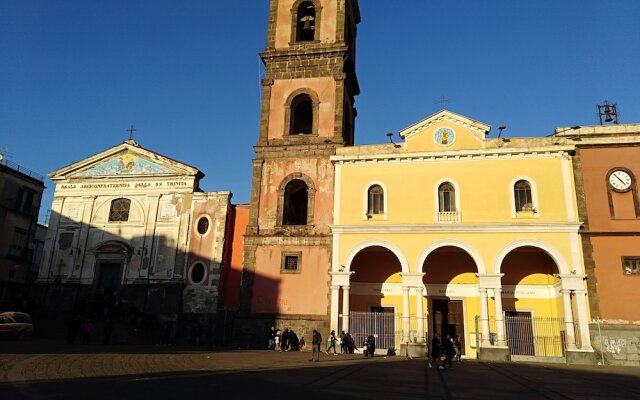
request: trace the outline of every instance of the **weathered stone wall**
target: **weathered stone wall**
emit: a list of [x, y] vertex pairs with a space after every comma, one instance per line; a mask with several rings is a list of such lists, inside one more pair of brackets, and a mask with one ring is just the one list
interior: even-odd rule
[[596, 352], [596, 360], [598, 364], [628, 366], [640, 366], [640, 325], [632, 324], [619, 325], [607, 324], [590, 324], [590, 330], [592, 346]]

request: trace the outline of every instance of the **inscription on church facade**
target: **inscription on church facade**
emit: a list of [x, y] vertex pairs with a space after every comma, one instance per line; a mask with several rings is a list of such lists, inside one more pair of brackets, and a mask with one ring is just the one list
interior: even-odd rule
[[71, 184], [62, 184], [59, 186], [59, 190], [90, 190], [137, 189], [173, 188], [188, 188], [191, 186], [189, 182], [185, 181], [167, 181], [157, 182], [141, 181], [139, 182], [129, 182], [107, 183], [93, 183]]

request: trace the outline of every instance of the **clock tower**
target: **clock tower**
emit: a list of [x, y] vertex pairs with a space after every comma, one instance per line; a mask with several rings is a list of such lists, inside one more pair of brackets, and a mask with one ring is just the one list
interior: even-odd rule
[[270, 0], [266, 48], [260, 55], [265, 67], [265, 75], [262, 81], [262, 103], [259, 135], [254, 151], [250, 214], [244, 245], [244, 259], [241, 286], [241, 308], [237, 321], [242, 328], [243, 340], [261, 342], [269, 326], [290, 327], [299, 335], [311, 335], [311, 329], [328, 329], [329, 301], [329, 276], [332, 248], [330, 225], [333, 219], [334, 171], [330, 158], [338, 147], [352, 145], [354, 141], [355, 96], [360, 93], [355, 71], [355, 50], [356, 26], [360, 20], [358, 0]]

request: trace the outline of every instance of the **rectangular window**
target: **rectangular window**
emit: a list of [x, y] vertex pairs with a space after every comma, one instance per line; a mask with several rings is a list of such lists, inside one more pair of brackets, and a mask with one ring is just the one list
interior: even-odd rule
[[35, 193], [34, 191], [24, 188], [20, 188], [16, 201], [16, 208], [21, 211], [26, 212], [30, 212], [32, 207], [33, 200]]
[[301, 266], [301, 253], [283, 253], [282, 257], [282, 261], [281, 272], [286, 273], [299, 273]]
[[623, 271], [624, 275], [640, 275], [640, 257], [624, 257], [622, 258], [623, 264]]
[[9, 249], [9, 256], [16, 258], [23, 258], [27, 245], [27, 231], [16, 227], [12, 238], [12, 242]]

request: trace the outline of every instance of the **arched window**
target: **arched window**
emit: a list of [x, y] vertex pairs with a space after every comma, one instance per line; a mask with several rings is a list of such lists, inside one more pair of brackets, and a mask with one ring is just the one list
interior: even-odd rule
[[128, 221], [131, 201], [125, 198], [120, 198], [112, 200], [109, 215], [109, 222], [119, 222]]
[[374, 185], [369, 188], [368, 193], [368, 214], [384, 214], [384, 191], [382, 187], [378, 185]]
[[312, 1], [304, 1], [297, 7], [296, 18], [296, 27], [295, 40], [296, 42], [307, 41], [313, 41], [315, 38], [315, 31], [317, 18], [316, 17], [316, 10]]
[[304, 181], [297, 179], [293, 179], [286, 185], [284, 193], [283, 212], [282, 225], [307, 225], [308, 201], [308, 187]]
[[291, 101], [290, 125], [289, 135], [312, 134], [313, 132], [313, 103], [311, 97], [306, 94], [300, 94]]
[[514, 192], [515, 208], [516, 212], [524, 212], [522, 211], [530, 212], [534, 210], [532, 199], [532, 195], [531, 186], [526, 180], [520, 180], [515, 183], [514, 188]]
[[457, 211], [455, 196], [455, 189], [453, 185], [449, 182], [444, 182], [438, 187], [439, 209], [440, 212], [453, 212]]

